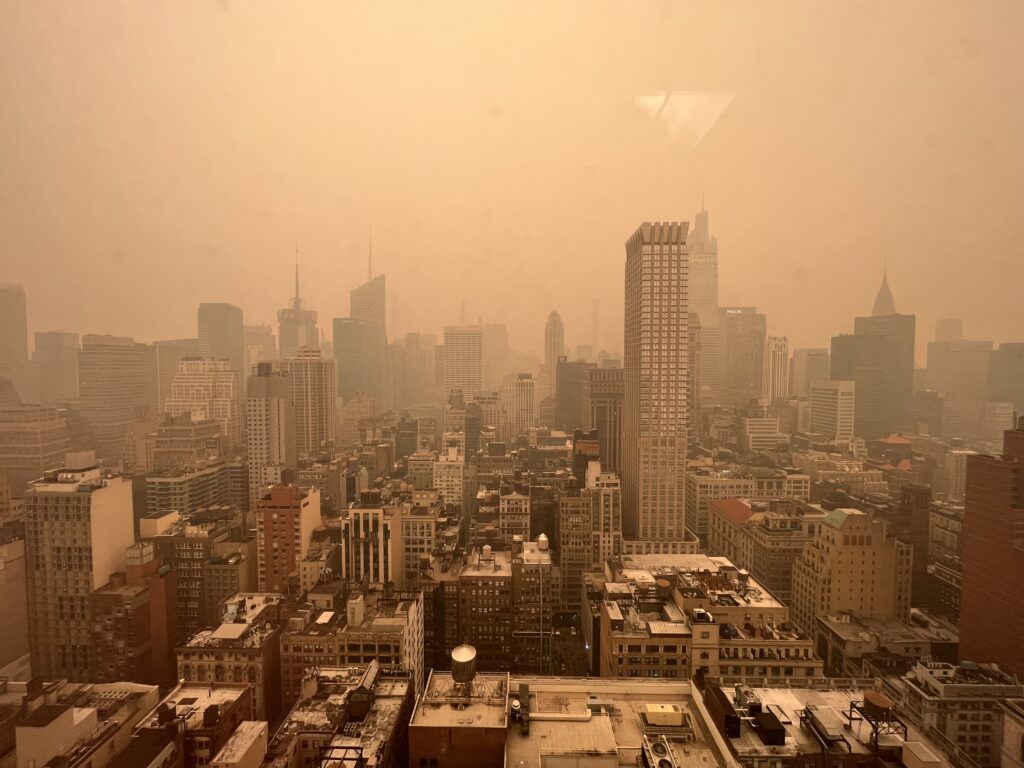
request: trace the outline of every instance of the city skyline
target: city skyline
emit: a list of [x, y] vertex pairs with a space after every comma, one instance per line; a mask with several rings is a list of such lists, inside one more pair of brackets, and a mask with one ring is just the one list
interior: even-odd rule
[[[591, 42], [566, 62], [547, 59], [584, 6], [571, 3], [535, 28], [524, 11], [510, 11], [500, 24], [461, 3], [445, 3], [443, 14], [375, 8], [359, 18], [341, 8], [294, 14], [273, 29], [281, 57], [260, 56], [276, 10], [211, 4], [176, 14], [181, 35], [194, 32], [193, 67], [181, 68], [171, 31], [143, 6], [84, 6], [54, 23], [44, 4], [6, 4], [0, 33], [7, 55], [0, 69], [9, 105], [2, 122], [8, 168], [0, 185], [0, 281], [26, 285], [30, 330], [128, 334], [142, 340], [187, 336], [195, 304], [220, 300], [243, 307], [252, 322], [270, 323], [292, 294], [292, 257], [298, 241], [307, 303], [324, 320], [347, 315], [345, 294], [364, 279], [368, 226], [373, 224], [375, 260], [402, 304], [397, 331], [432, 331], [457, 323], [463, 299], [467, 318], [506, 322], [518, 348], [538, 353], [544, 313], [558, 306], [570, 345], [589, 341], [591, 301], [600, 298], [606, 347], [618, 349], [622, 297], [602, 280], [584, 296], [559, 303], [558, 294], [578, 273], [616, 273], [623, 238], [641, 220], [690, 220], [703, 195], [719, 240], [722, 305], [757, 305], [792, 348], [819, 346], [851, 316], [865, 314], [884, 266], [900, 304], [915, 311], [924, 329], [943, 317], [967, 316], [969, 337], [1013, 341], [1013, 286], [1024, 280], [1023, 225], [1010, 203], [1024, 191], [1017, 137], [1024, 131], [1019, 62], [1008, 38], [1024, 10], [989, 6], [962, 13], [960, 2], [929, 2], [924, 24], [914, 5], [873, 4], [851, 19], [834, 3], [818, 9], [813, 27], [763, 8], [738, 17], [712, 6], [659, 16], [652, 6], [587, 15]], [[654, 93], [733, 93], [731, 102], [698, 143], [656, 121], [635, 102]], [[384, 58], [364, 41], [394, 27], [430, 29], [400, 57]], [[602, 57], [623, 34], [654, 37], [641, 58]], [[139, 288], [166, 273], [180, 289], [160, 296], [162, 312], [147, 312], [157, 294]], [[730, 46], [691, 33], [682, 50], [668, 43], [695, 24], [709, 24]], [[975, 268], [981, 301], [960, 292], [960, 266], [966, 257]], [[173, 132], [168, 110], [205, 127], [195, 132]], [[230, 42], [252, 55], [220, 65], [217, 52]], [[42, 64], [59, 49], [72, 65], [57, 69]], [[498, 283], [505, 289], [497, 301], [483, 298]], [[406, 65], [422, 59], [432, 64], [417, 74]], [[423, 130], [401, 131], [411, 114]], [[77, 209], [76, 200], [106, 201]], [[352, 45], [334, 46], [335, 33]], [[416, 318], [437, 313], [428, 326]]]

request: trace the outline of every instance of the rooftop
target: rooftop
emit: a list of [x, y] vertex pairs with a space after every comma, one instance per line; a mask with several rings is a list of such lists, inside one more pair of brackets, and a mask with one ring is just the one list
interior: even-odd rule
[[214, 762], [236, 762], [243, 757], [252, 744], [262, 736], [266, 738], [268, 726], [266, 721], [245, 720], [240, 722], [234, 732], [215, 757]]
[[[821, 690], [794, 687], [790, 688], [745, 688], [745, 695], [751, 695], [760, 703], [761, 709], [774, 715], [784, 730], [784, 739], [782, 744], [766, 744], [767, 730], [760, 734], [751, 719], [741, 719], [740, 737], [727, 739], [739, 758], [746, 760], [754, 758], [777, 759], [791, 758], [797, 755], [812, 755], [818, 758], [822, 753], [823, 741], [827, 743], [829, 752], [873, 755], [872, 726], [855, 710], [851, 710], [851, 704], [864, 702], [865, 692], [858, 689]], [[879, 746], [900, 750], [904, 744], [927, 742], [926, 738], [905, 721], [907, 737], [893, 733], [878, 735]], [[939, 765], [950, 766], [933, 747], [932, 752]], [[738, 701], [732, 690], [722, 690], [735, 707]], [[801, 722], [801, 713], [809, 718], [806, 725]], [[745, 704], [739, 707], [745, 716]], [[812, 711], [816, 720], [809, 720]]]
[[[392, 739], [410, 689], [410, 680], [404, 676], [382, 675], [380, 665], [374, 662], [367, 666], [319, 668], [313, 679], [309, 679], [311, 695], [296, 704], [274, 736], [269, 748], [269, 765], [278, 768], [290, 766], [296, 738], [303, 734], [314, 733], [333, 734], [332, 746], [361, 746], [367, 767], [377, 765], [376, 758], [388, 741]], [[366, 702], [353, 700], [353, 693], [358, 691], [373, 691], [373, 698], [369, 710], [362, 716]]]
[[250, 690], [250, 685], [241, 683], [183, 683], [173, 690], [161, 703], [140, 722], [140, 727], [161, 728], [160, 713], [162, 708], [167, 707], [173, 712], [175, 719], [183, 723], [187, 730], [200, 729], [203, 724], [203, 715], [207, 708], [217, 705], [222, 713], [229, 709]]
[[480, 673], [468, 684], [456, 684], [450, 672], [433, 670], [428, 679], [426, 687], [415, 708], [410, 727], [480, 727], [503, 728], [507, 725], [508, 674]]
[[[713, 738], [697, 709], [689, 683], [630, 679], [516, 677], [511, 680], [513, 700], [521, 699], [520, 692], [527, 690], [526, 707], [529, 711], [530, 726], [527, 734], [517, 727], [509, 730], [506, 745], [506, 765], [538, 768], [560, 758], [567, 762], [592, 760], [599, 754], [615, 765], [637, 765], [646, 740], [648, 751], [655, 740], [678, 757], [676, 766], [708, 766], [722, 763]], [[649, 764], [657, 764], [654, 755], [648, 754]]]

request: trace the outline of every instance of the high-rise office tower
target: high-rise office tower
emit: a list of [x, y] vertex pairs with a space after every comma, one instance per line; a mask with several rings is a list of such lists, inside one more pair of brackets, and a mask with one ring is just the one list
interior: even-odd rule
[[719, 315], [719, 331], [721, 363], [720, 399], [728, 405], [746, 405], [750, 400], [760, 398], [762, 394], [766, 337], [766, 318], [753, 307], [721, 307]]
[[992, 352], [989, 368], [989, 400], [995, 402], [1010, 402], [1017, 413], [1024, 413], [1024, 341], [1015, 343], [1004, 343]]
[[688, 260], [686, 242], [688, 223], [644, 223], [639, 227], [626, 243], [623, 441], [623, 520], [625, 531], [631, 538], [680, 540], [685, 537], [684, 506], [687, 421]]
[[507, 374], [502, 387], [503, 411], [507, 420], [505, 427], [501, 431], [501, 437], [507, 441], [511, 441], [521, 434], [538, 425], [536, 381], [530, 373]]
[[1016, 428], [1005, 432], [1002, 457], [972, 455], [967, 460], [965, 511], [962, 530], [963, 542], [962, 595], [960, 619], [960, 656], [976, 662], [995, 662], [1006, 672], [1024, 677], [1024, 593], [1016, 576], [1024, 572], [1024, 419]]
[[589, 380], [589, 371], [595, 367], [593, 363], [582, 361], [569, 361], [562, 355], [556, 365], [555, 418], [555, 426], [570, 434], [575, 430], [582, 428], [585, 420], [584, 405], [585, 386]]
[[853, 439], [855, 422], [855, 383], [850, 381], [819, 379], [812, 382], [809, 395], [810, 405], [809, 427], [811, 432], [826, 435], [841, 440]]
[[489, 323], [482, 326], [484, 350], [484, 388], [492, 391], [497, 389], [500, 385], [504, 376], [509, 372], [509, 349], [507, 327], [502, 323]]
[[274, 370], [270, 363], [261, 363], [247, 382], [247, 438], [249, 473], [249, 491], [250, 507], [255, 508], [257, 501], [268, 486], [286, 484], [291, 478], [285, 473], [297, 470], [297, 456], [295, 430], [295, 411], [291, 383], [285, 374]]
[[97, 453], [102, 458], [120, 458], [125, 436], [139, 409], [147, 405], [146, 362], [141, 345], [130, 338], [88, 334], [82, 337], [82, 347], [78, 359], [80, 411], [91, 428]]
[[323, 359], [319, 348], [303, 348], [297, 351], [297, 357], [281, 361], [282, 370], [286, 372], [291, 383], [295, 414], [295, 430], [296, 448], [299, 454], [315, 455], [334, 442], [335, 434], [336, 400], [335, 364], [333, 360]]
[[960, 339], [929, 342], [927, 349], [927, 365], [926, 372], [927, 388], [944, 395], [942, 419], [942, 437], [975, 438], [979, 435], [986, 402], [989, 394], [989, 377], [993, 346], [991, 341], [972, 341]]
[[35, 333], [35, 347], [32, 359], [32, 369], [34, 385], [31, 399], [46, 403], [63, 403], [78, 398], [78, 353], [80, 348], [79, 334], [70, 332], [50, 331]]
[[305, 347], [319, 347], [320, 337], [317, 325], [317, 312], [307, 309], [300, 295], [298, 265], [296, 261], [295, 274], [295, 294], [289, 307], [278, 310], [277, 314], [279, 327], [278, 334], [280, 357], [284, 359], [295, 357], [299, 349]]
[[585, 403], [584, 409], [587, 416], [585, 428], [589, 430], [597, 429], [600, 449], [602, 467], [616, 474], [621, 474], [622, 440], [622, 421], [624, 390], [624, 370], [620, 367], [591, 368], [588, 372], [588, 379], [584, 395]]
[[243, 314], [241, 308], [225, 303], [201, 303], [198, 309], [198, 330], [199, 352], [201, 357], [225, 359], [230, 361], [232, 369], [243, 375], [245, 342], [244, 335]]
[[856, 413], [855, 434], [866, 439], [874, 439], [888, 434], [906, 431], [910, 428], [913, 388], [915, 316], [897, 314], [887, 281], [884, 277], [875, 302], [875, 310], [887, 313], [855, 318], [854, 335], [833, 336], [830, 365], [830, 378], [856, 382]]
[[186, 357], [201, 357], [198, 338], [193, 339], [175, 339], [155, 341], [152, 345], [156, 359], [157, 395], [158, 410], [162, 411], [164, 402], [171, 397], [171, 388], [181, 360]]
[[366, 382], [366, 393], [380, 404], [385, 403], [385, 391], [387, 371], [386, 284], [386, 276], [382, 274], [373, 277], [372, 272], [367, 282], [351, 290], [350, 295], [350, 317], [364, 324], [366, 335], [364, 342], [364, 366]]
[[718, 258], [717, 239], [709, 234], [708, 211], [702, 209], [696, 216], [693, 228], [688, 234], [687, 247], [689, 258], [689, 280], [688, 291], [690, 311], [696, 314], [700, 321], [700, 387], [714, 390], [721, 384], [722, 371], [719, 301]]
[[173, 418], [189, 412], [195, 419], [211, 419], [219, 421], [228, 449], [240, 445], [242, 432], [242, 399], [239, 375], [228, 359], [184, 358], [180, 362], [171, 387], [171, 396], [164, 404], [164, 412]]
[[780, 398], [787, 397], [789, 389], [789, 362], [788, 341], [787, 337], [768, 336], [766, 341], [764, 357], [764, 370], [762, 386], [763, 396], [771, 403]]
[[483, 330], [478, 324], [467, 326], [447, 326], [444, 330], [443, 363], [443, 402], [449, 402], [452, 389], [458, 387], [462, 392], [465, 400], [471, 400], [483, 390], [484, 371], [483, 344]]
[[132, 483], [121, 477], [105, 477], [92, 453], [68, 454], [64, 468], [49, 473], [29, 488], [25, 498], [27, 579], [30, 650], [33, 673], [49, 680], [63, 678], [85, 682], [92, 680], [91, 656], [93, 624], [91, 596], [93, 591], [106, 584], [111, 574], [124, 570], [124, 552], [134, 541]]
[[23, 400], [32, 400], [25, 391], [28, 361], [28, 342], [26, 296], [23, 286], [16, 284], [0, 284], [0, 378], [7, 378], [14, 382]]
[[337, 393], [346, 403], [361, 392], [368, 395], [369, 379], [367, 372], [369, 349], [374, 343], [374, 335], [361, 321], [350, 318], [333, 318], [333, 347], [336, 369]]
[[562, 320], [557, 311], [552, 310], [545, 325], [544, 346], [544, 370], [542, 374], [542, 379], [544, 390], [543, 396], [554, 396], [557, 389], [557, 359], [564, 354], [564, 326]]
[[811, 383], [816, 380], [829, 378], [829, 351], [825, 348], [800, 348], [793, 351], [790, 369], [790, 382], [789, 391], [790, 395], [802, 399], [807, 399], [810, 395]]
[[291, 574], [297, 571], [299, 563], [309, 551], [311, 535], [314, 529], [321, 525], [321, 506], [320, 493], [317, 488], [300, 488], [294, 485], [272, 487], [262, 494], [256, 505], [258, 580], [260, 592], [289, 593], [289, 582]]
[[59, 467], [70, 447], [67, 425], [56, 407], [31, 403], [0, 403], [0, 477], [14, 496], [21, 497], [27, 485], [40, 477], [47, 471]]

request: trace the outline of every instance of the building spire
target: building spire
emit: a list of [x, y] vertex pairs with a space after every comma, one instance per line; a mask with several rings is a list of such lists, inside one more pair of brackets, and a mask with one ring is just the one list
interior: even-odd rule
[[883, 267], [883, 279], [875, 298], [872, 314], [874, 316], [880, 316], [896, 314], [895, 302], [887, 280], [887, 262]]

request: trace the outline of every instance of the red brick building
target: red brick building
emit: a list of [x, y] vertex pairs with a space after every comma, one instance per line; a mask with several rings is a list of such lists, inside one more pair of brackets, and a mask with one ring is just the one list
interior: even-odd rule
[[1024, 571], [1024, 419], [1016, 429], [1005, 432], [1003, 456], [969, 456], [967, 467], [963, 543], [963, 567], [960, 641], [961, 659], [977, 662], [996, 663], [1004, 671], [1024, 677], [1024, 593], [1020, 578]]

